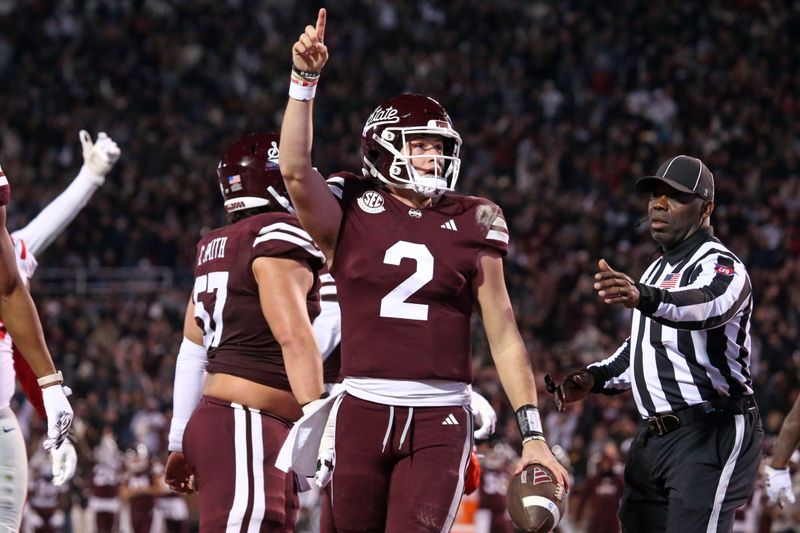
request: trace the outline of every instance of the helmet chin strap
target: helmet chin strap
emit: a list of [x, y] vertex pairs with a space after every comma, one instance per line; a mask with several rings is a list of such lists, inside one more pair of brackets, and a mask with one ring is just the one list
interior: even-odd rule
[[406, 156], [405, 166], [407, 174], [411, 183], [410, 188], [419, 194], [427, 198], [437, 198], [449, 190], [447, 178], [439, 172], [439, 169], [444, 166], [444, 162], [437, 162], [433, 173], [427, 172], [423, 174], [420, 172], [425, 172], [414, 167], [413, 162], [415, 156]]
[[447, 182], [442, 176], [426, 174], [428, 175], [415, 175], [411, 188], [417, 193], [428, 198], [433, 198], [441, 196], [447, 189]]
[[283, 208], [291, 214], [294, 214], [295, 212], [289, 201], [282, 195], [278, 193], [276, 189], [270, 185], [267, 188], [268, 191]]

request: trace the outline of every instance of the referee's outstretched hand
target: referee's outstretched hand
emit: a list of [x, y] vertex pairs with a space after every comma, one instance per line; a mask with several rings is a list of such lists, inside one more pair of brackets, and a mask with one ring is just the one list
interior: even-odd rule
[[549, 375], [545, 376], [547, 390], [554, 395], [554, 400], [560, 413], [564, 411], [566, 404], [582, 400], [589, 394], [595, 382], [594, 378], [590, 373], [585, 370], [581, 370], [572, 373], [567, 376], [560, 385], [556, 385], [552, 380]]
[[607, 304], [613, 304], [618, 303], [623, 305], [628, 308], [634, 308], [639, 303], [640, 297], [640, 293], [633, 279], [625, 273], [613, 270], [608, 264], [605, 259], [598, 260], [599, 271], [594, 276], [595, 282], [593, 286], [603, 300]]

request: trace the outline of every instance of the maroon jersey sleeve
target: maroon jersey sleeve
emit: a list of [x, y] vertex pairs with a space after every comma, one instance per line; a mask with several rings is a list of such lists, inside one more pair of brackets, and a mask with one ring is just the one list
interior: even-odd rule
[[485, 234], [485, 246], [497, 250], [504, 257], [508, 254], [509, 236], [508, 228], [503, 213], [500, 207], [484, 199], [479, 199], [479, 202], [475, 210], [477, 222]]
[[268, 223], [256, 230], [250, 253], [250, 262], [259, 257], [276, 257], [289, 258], [309, 262], [315, 271], [323, 267], [325, 261], [324, 256], [314, 243], [311, 237], [300, 225], [296, 218], [288, 216]]
[[0, 206], [4, 206], [7, 205], [10, 199], [10, 185], [4, 173], [0, 167]]
[[347, 184], [356, 182], [360, 180], [356, 175], [348, 172], [338, 172], [329, 176], [326, 181], [333, 195], [342, 203], [344, 191]]

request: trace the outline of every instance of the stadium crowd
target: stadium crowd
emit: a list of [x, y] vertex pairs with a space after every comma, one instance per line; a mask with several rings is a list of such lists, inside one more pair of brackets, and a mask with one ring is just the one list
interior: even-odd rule
[[[755, 392], [769, 434], [774, 436], [800, 389], [800, 79], [800, 50], [792, 40], [800, 31], [800, 2], [743, 0], [699, 2], [467, 1], [340, 0], [329, 5], [329, 19], [347, 30], [334, 33], [327, 44], [335, 58], [319, 85], [326, 96], [314, 113], [320, 149], [313, 156], [323, 173], [359, 167], [357, 137], [375, 103], [405, 89], [432, 95], [446, 106], [464, 140], [459, 192], [489, 197], [503, 208], [512, 233], [507, 282], [538, 379], [549, 443], [560, 445], [571, 460], [578, 495], [599, 456], [623, 452], [639, 423], [631, 397], [593, 398], [559, 415], [544, 394], [543, 375], [558, 376], [610, 354], [627, 335], [629, 314], [599, 304], [589, 281], [598, 258], [636, 277], [657, 251], [643, 223], [647, 201], [633, 189], [634, 178], [651, 172], [667, 157], [682, 152], [702, 158], [715, 175], [717, 208], [711, 218], [716, 231], [748, 267], [755, 288], [756, 314], [752, 323]], [[313, 19], [316, 4], [286, 0], [204, 2], [148, 0], [76, 0], [57, 2], [0, 0], [0, 160], [14, 188], [8, 228], [20, 227], [66, 184], [81, 159], [73, 138], [81, 126], [109, 132], [124, 152], [108, 183], [40, 261], [42, 265], [79, 268], [165, 266], [174, 270], [174, 289], [151, 294], [120, 294], [105, 298], [38, 294], [35, 278], [32, 285], [51, 349], [74, 393], [73, 401], [90, 448], [98, 443], [105, 427], [112, 429], [121, 448], [143, 441], [153, 456], [165, 457], [173, 374], [197, 241], [202, 232], [224, 223], [214, 170], [223, 147], [246, 132], [279, 129], [291, 61], [286, 52], [296, 36], [285, 31]], [[494, 402], [500, 417], [499, 438], [517, 447], [518, 434], [489, 359], [485, 339], [474, 338], [475, 385]]]

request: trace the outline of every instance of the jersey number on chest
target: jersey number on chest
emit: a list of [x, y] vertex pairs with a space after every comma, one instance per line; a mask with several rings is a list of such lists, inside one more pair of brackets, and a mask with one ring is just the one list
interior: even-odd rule
[[[227, 296], [228, 272], [212, 272], [208, 274], [196, 277], [193, 296], [195, 304], [194, 316], [202, 321], [203, 327], [204, 344], [207, 348], [218, 347], [222, 337], [223, 323], [223, 311]], [[216, 293], [214, 301], [209, 295]]]
[[400, 240], [387, 250], [384, 257], [384, 264], [399, 266], [403, 259], [413, 259], [416, 263], [416, 271], [381, 299], [380, 317], [414, 320], [428, 320], [428, 304], [409, 303], [405, 301], [433, 279], [434, 267], [434, 257], [425, 245]]

